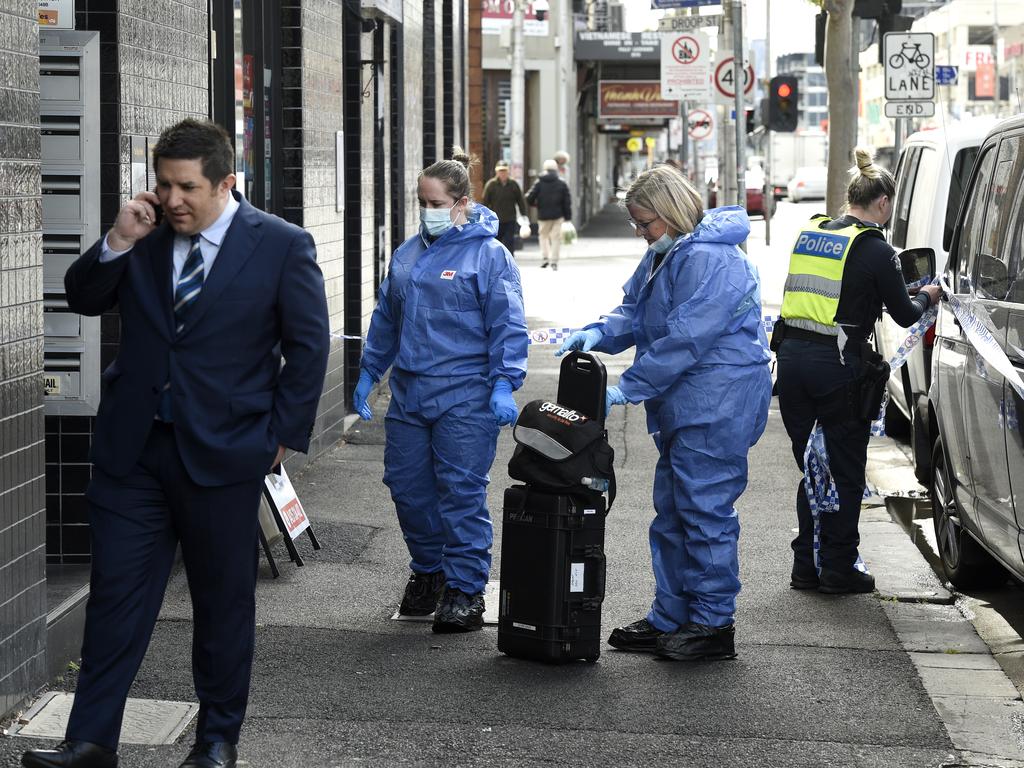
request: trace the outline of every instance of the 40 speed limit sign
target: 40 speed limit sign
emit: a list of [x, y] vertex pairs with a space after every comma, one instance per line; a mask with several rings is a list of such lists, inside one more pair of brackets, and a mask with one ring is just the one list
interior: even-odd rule
[[[734, 56], [727, 56], [719, 61], [715, 68], [713, 80], [716, 95], [719, 101], [730, 101], [735, 99], [736, 89], [734, 83]], [[752, 92], [755, 78], [752, 64], [746, 63], [742, 69], [743, 79], [742, 93], [747, 96]], [[748, 55], [747, 62], [750, 60]]]

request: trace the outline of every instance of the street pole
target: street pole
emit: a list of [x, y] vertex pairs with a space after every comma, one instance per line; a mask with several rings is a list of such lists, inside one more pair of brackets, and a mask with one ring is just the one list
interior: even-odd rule
[[742, 25], [743, 11], [742, 0], [733, 0], [733, 44], [734, 52], [733, 71], [734, 88], [736, 159], [736, 202], [742, 207], [746, 207], [745, 176], [746, 152], [746, 125], [744, 101], [745, 80], [744, 46]]
[[[851, 44], [850, 67], [854, 91], [853, 96], [853, 104], [858, 104], [860, 99], [859, 93], [860, 85], [859, 75], [860, 71], [859, 59], [860, 51], [860, 17], [853, 15], [851, 19]], [[858, 146], [858, 108], [851, 109], [852, 131], [854, 146]]]
[[[717, 206], [730, 205], [736, 198], [736, 185], [733, 141], [734, 137], [729, 130], [729, 120], [730, 108], [727, 103], [721, 110], [718, 154], [718, 166], [716, 190], [716, 202]], [[719, 32], [718, 49], [720, 56], [734, 46], [732, 21], [734, 5], [730, 0], [725, 0], [722, 5], [723, 19]], [[733, 73], [734, 85], [736, 76], [734, 67]]]
[[[577, 123], [576, 92], [577, 80], [573, 57], [574, 43], [572, 16], [572, 0], [561, 0], [558, 4], [560, 13], [559, 28], [560, 47], [559, 54], [562, 82], [563, 100], [565, 112], [564, 135], [559, 147], [570, 154], [570, 163], [576, 163], [576, 170], [570, 173], [569, 178], [571, 195], [574, 200], [579, 196], [579, 148], [577, 144], [578, 128]], [[579, 211], [581, 206], [574, 206], [574, 210]]]
[[[765, 238], [766, 245], [771, 245], [771, 226], [772, 210], [774, 203], [774, 188], [771, 175], [773, 144], [773, 134], [766, 124], [764, 134], [767, 145], [765, 154], [764, 185], [762, 204], [764, 206]], [[773, 73], [773, 61], [771, 55], [771, 0], [766, 0], [766, 40], [765, 47], [767, 78], [770, 84]], [[761, 115], [761, 120], [765, 121], [765, 115]]]
[[511, 88], [510, 99], [511, 125], [510, 148], [510, 175], [526, 190], [524, 146], [525, 104], [524, 23], [524, 8], [525, 0], [516, 0], [513, 11], [510, 84]]
[[1000, 106], [1000, 91], [999, 60], [998, 39], [999, 35], [998, 14], [997, 8], [998, 4], [998, 0], [993, 0], [993, 30], [992, 28], [993, 40], [992, 46], [993, 52], [994, 92], [993, 93], [993, 114], [998, 117]]
[[688, 164], [689, 160], [688, 153], [688, 108], [685, 100], [680, 99], [680, 114], [681, 136], [679, 155], [680, 165], [685, 175], [688, 171]]

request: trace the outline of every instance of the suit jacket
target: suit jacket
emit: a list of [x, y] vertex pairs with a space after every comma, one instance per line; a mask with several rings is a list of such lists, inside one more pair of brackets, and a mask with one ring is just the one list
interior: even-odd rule
[[166, 223], [135, 244], [132, 251], [108, 263], [99, 262], [102, 239], [71, 265], [64, 279], [69, 306], [75, 312], [93, 317], [117, 306], [120, 312], [121, 338], [117, 358], [102, 374], [103, 390], [92, 447], [92, 461], [102, 471], [115, 477], [125, 476], [137, 462], [153, 423], [163, 385], [170, 380], [175, 415], [174, 426], [179, 453], [192, 480], [203, 486], [228, 485], [261, 476], [268, 471], [279, 444], [301, 452], [307, 451], [326, 370], [329, 342], [329, 327], [323, 277], [316, 261], [315, 242], [305, 230], [260, 211], [232, 192], [241, 201], [212, 267], [179, 335], [173, 332], [172, 252], [174, 233]]

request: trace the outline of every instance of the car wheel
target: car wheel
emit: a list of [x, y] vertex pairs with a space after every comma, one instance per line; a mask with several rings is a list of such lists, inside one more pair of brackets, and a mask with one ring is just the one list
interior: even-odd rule
[[946, 464], [942, 442], [938, 440], [933, 448], [932, 461], [931, 499], [938, 552], [946, 576], [952, 585], [960, 590], [1000, 586], [1006, 582], [1008, 573], [970, 536], [961, 523], [961, 515], [955, 499], [954, 490]]

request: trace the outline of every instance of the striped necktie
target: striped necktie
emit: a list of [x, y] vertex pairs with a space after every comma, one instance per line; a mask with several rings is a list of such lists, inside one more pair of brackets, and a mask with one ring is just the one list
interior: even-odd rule
[[[182, 331], [188, 313], [200, 295], [204, 278], [204, 264], [200, 247], [200, 235], [196, 234], [191, 237], [190, 248], [175, 288], [173, 310], [176, 335]], [[168, 423], [173, 421], [173, 408], [169, 380], [161, 390], [156, 417], [160, 420]]]
[[198, 298], [202, 289], [204, 277], [204, 264], [200, 247], [200, 234], [191, 236], [191, 245], [184, 264], [175, 289], [173, 310], [175, 322], [175, 334], [180, 333], [183, 328], [187, 314]]

